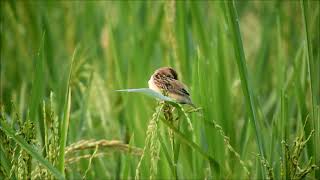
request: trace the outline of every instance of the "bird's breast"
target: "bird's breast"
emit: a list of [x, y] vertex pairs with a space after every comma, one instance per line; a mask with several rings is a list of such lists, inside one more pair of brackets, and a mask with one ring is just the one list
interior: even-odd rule
[[159, 93], [161, 93], [161, 90], [155, 85], [154, 80], [152, 75], [148, 82], [149, 89], [151, 89]]

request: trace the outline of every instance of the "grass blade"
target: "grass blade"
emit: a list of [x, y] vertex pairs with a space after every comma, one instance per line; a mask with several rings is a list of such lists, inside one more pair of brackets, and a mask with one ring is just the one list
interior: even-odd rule
[[230, 2], [226, 2], [226, 6], [230, 17], [229, 25], [233, 35], [234, 51], [235, 49], [236, 60], [240, 77], [242, 89], [246, 100], [247, 107], [249, 111], [251, 121], [254, 128], [257, 142], [260, 154], [264, 159], [265, 155], [264, 147], [261, 135], [258, 121], [256, 113], [257, 112], [254, 103], [253, 93], [252, 88], [248, 80], [248, 75], [245, 56], [240, 32], [239, 23], [238, 25], [239, 20], [234, 2]]
[[35, 122], [35, 123], [39, 129], [42, 145], [46, 144], [44, 143], [45, 140], [44, 123], [40, 117], [36, 122], [38, 109], [40, 103], [43, 98], [45, 84], [44, 79], [45, 75], [44, 64], [44, 40], [45, 34], [44, 32], [42, 39], [40, 47], [37, 54], [35, 58], [35, 73], [33, 78], [33, 82], [31, 94], [30, 107], [30, 117], [31, 121]]
[[168, 149], [165, 144], [165, 142], [162, 137], [160, 133], [158, 137], [161, 147], [161, 149], [162, 149], [166, 159], [170, 167], [171, 171], [175, 178], [176, 176], [176, 170], [175, 172], [176, 168], [175, 169], [174, 164], [170, 157]]
[[204, 151], [195, 143], [189, 140], [188, 139], [188, 138], [175, 127], [167, 121], [161, 118], [159, 119], [167, 126], [171, 129], [172, 129], [175, 134], [180, 140], [188, 145], [196, 151], [200, 153], [204, 158], [209, 160], [210, 164], [213, 166], [216, 173], [219, 174], [220, 169], [220, 165], [219, 164], [214, 158]]
[[78, 132], [77, 136], [77, 140], [78, 139], [83, 135], [85, 126], [83, 126], [84, 122], [86, 118], [86, 116], [88, 109], [89, 99], [91, 91], [92, 84], [94, 73], [93, 75], [93, 71], [91, 71], [90, 74], [89, 83], [87, 84], [89, 84], [84, 97], [83, 105], [81, 109], [81, 112], [79, 124], [78, 129], [79, 127], [80, 132]]
[[59, 149], [58, 168], [61, 173], [65, 176], [64, 170], [65, 166], [65, 149], [67, 140], [67, 136], [69, 127], [70, 114], [71, 106], [71, 93], [70, 82], [72, 73], [72, 69], [75, 55], [76, 54], [76, 50], [75, 49], [73, 56], [70, 67], [69, 74], [67, 81], [66, 88], [67, 88], [66, 93], [66, 97], [64, 105], [64, 111], [62, 121], [60, 121], [60, 140], [59, 144], [60, 148]]
[[35, 159], [41, 163], [44, 166], [58, 179], [64, 179], [63, 175], [50, 163], [42, 156], [30, 145], [26, 142], [20, 136], [16, 136], [14, 132], [4, 123], [1, 123], [1, 124], [0, 128], [10, 137], [18, 144]]
[[67, 139], [67, 135], [69, 126], [70, 115], [71, 101], [71, 91], [72, 90], [68, 89], [68, 92], [66, 105], [64, 113], [64, 116], [61, 128], [60, 144], [59, 155], [59, 168], [60, 172], [64, 175], [65, 161], [65, 148]]
[[[306, 52], [307, 54], [308, 69], [310, 81], [311, 99], [311, 122], [306, 124], [306, 130], [305, 134], [310, 134], [312, 130], [312, 129], [316, 129], [316, 106], [320, 104], [317, 101], [317, 96], [316, 98], [317, 90], [317, 82], [316, 71], [315, 73], [316, 68], [315, 66], [316, 62], [314, 61], [313, 54], [312, 50], [313, 50], [310, 33], [309, 32], [310, 20], [307, 16], [308, 10], [308, 2], [305, 0], [301, 0], [301, 5], [303, 20], [305, 38], [307, 50]], [[315, 153], [318, 148], [317, 142], [316, 139], [317, 136], [313, 136], [315, 137], [313, 141], [309, 141], [307, 144], [307, 149], [309, 154], [312, 155]], [[320, 178], [320, 169], [316, 170], [316, 179]], [[318, 162], [320, 161], [319, 155], [315, 155], [315, 161]]]
[[202, 22], [201, 19], [199, 9], [199, 2], [192, 2], [190, 6], [192, 14], [192, 18], [193, 17], [195, 22], [195, 26], [197, 29], [196, 33], [199, 39], [200, 43], [199, 44], [203, 50], [205, 54], [206, 57], [208, 58], [211, 51], [209, 49], [209, 45], [208, 38], [206, 38], [206, 36], [207, 32], [206, 32]]

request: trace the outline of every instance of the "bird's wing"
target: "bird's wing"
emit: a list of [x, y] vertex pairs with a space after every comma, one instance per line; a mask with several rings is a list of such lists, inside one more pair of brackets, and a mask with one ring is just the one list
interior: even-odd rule
[[189, 92], [186, 90], [186, 86], [184, 84], [177, 80], [170, 78], [159, 78], [155, 77], [154, 80], [154, 84], [159, 88], [163, 90], [168, 91], [168, 93], [172, 93], [184, 96], [190, 96]]
[[190, 96], [189, 92], [187, 91], [185, 86], [184, 84], [177, 80], [170, 80], [169, 83], [166, 84], [167, 88], [167, 89], [169, 92], [181, 95], [185, 95]]

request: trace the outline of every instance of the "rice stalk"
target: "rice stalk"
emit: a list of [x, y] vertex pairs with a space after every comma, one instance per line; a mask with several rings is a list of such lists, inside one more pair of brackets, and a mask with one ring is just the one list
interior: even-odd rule
[[58, 163], [59, 161], [58, 167], [62, 175], [63, 173], [64, 175], [65, 168], [64, 170], [65, 164], [64, 166], [65, 152], [65, 148], [67, 140], [67, 134], [69, 126], [70, 117], [71, 101], [71, 91], [68, 87], [67, 94], [67, 96], [64, 113], [64, 116], [61, 127], [61, 134], [59, 142], [59, 156]]
[[145, 141], [145, 145], [143, 149], [143, 151], [135, 171], [135, 178], [136, 180], [140, 179], [140, 168], [144, 157], [147, 150], [150, 150], [151, 159], [150, 164], [151, 162], [150, 171], [150, 179], [154, 179], [156, 175], [157, 171], [157, 164], [159, 157], [159, 153], [160, 147], [158, 139], [157, 128], [157, 122], [158, 124], [160, 114], [164, 106], [164, 102], [160, 103], [159, 103], [149, 123], [146, 134], [147, 134]]
[[[5, 143], [10, 147], [4, 148], [5, 152], [4, 153], [8, 155], [12, 156], [11, 163], [12, 166], [10, 172], [9, 178], [17, 176], [16, 177], [16, 178], [21, 179], [27, 179], [31, 178], [32, 164], [32, 155], [28, 154], [26, 150], [20, 147], [7, 135], [6, 134], [7, 138], [4, 139]], [[17, 125], [15, 130], [17, 135], [21, 136], [28, 144], [33, 145], [34, 145], [36, 136], [35, 133], [35, 127], [33, 122], [32, 122], [28, 119], [24, 121], [19, 117], [18, 113], [16, 113]], [[7, 123], [3, 116], [3, 118], [1, 123]], [[12, 144], [14, 144], [13, 146], [12, 148]], [[12, 175], [15, 174], [15, 176]]]
[[188, 114], [188, 113], [192, 112], [196, 112], [202, 108], [194, 108], [191, 110], [187, 112], [188, 111], [185, 111], [183, 107], [181, 106], [183, 105], [178, 104], [178, 106], [179, 106], [182, 113], [183, 113], [187, 120], [189, 127], [190, 132], [191, 130], [191, 134], [194, 134], [194, 129], [190, 118]]
[[253, 87], [250, 82], [248, 76], [247, 64], [246, 61], [244, 49], [242, 41], [242, 37], [240, 32], [239, 21], [239, 17], [236, 10], [235, 1], [228, 1], [230, 2], [225, 2], [225, 6], [228, 12], [227, 12], [230, 17], [227, 19], [229, 23], [230, 29], [233, 35], [233, 42], [234, 52], [236, 56], [236, 61], [238, 68], [239, 75], [240, 75], [242, 90], [246, 100], [246, 106], [249, 112], [250, 121], [255, 132], [256, 140], [259, 151], [262, 157], [265, 158], [265, 148], [262, 137], [262, 133], [261, 133], [257, 115], [257, 107], [254, 102], [253, 89]]
[[267, 172], [267, 179], [271, 180], [275, 179], [274, 173], [274, 169], [271, 167], [269, 162], [267, 162], [269, 161], [259, 155], [256, 156], [260, 159], [261, 164], [266, 168]]
[[[56, 167], [59, 155], [59, 140], [58, 142], [59, 136], [58, 138], [59, 124], [58, 118], [55, 114], [55, 111], [54, 96], [53, 92], [50, 92], [50, 95], [49, 102], [44, 101], [42, 110], [44, 126], [45, 143], [43, 147], [42, 148], [45, 153], [45, 157], [52, 165]], [[35, 168], [32, 172], [32, 179], [41, 178], [49, 179], [53, 180], [55, 178], [45, 167], [40, 164], [37, 164]]]
[[[14, 178], [13, 174], [19, 176], [15, 178], [19, 178], [28, 179], [33, 178], [32, 159], [37, 160], [42, 165], [46, 167], [46, 170], [53, 174], [56, 178], [63, 179], [61, 175], [45, 158], [38, 153], [39, 151], [35, 149], [36, 143], [35, 138], [36, 140], [36, 135], [35, 126], [33, 122], [28, 118], [24, 122], [20, 119], [16, 120], [17, 124], [10, 124], [9, 125], [4, 116], [1, 116], [0, 127], [1, 131], [10, 139], [10, 143], [16, 148], [8, 148], [9, 151], [6, 153], [10, 153], [11, 160], [11, 164], [12, 164], [9, 176]], [[15, 129], [10, 128], [9, 126], [15, 127]], [[13, 121], [9, 122], [13, 123]]]
[[[171, 147], [172, 154], [173, 156], [173, 161], [172, 168], [174, 178], [178, 179], [177, 172], [177, 165], [178, 155], [176, 152], [175, 140], [174, 133], [172, 129], [168, 128], [168, 134]], [[179, 119], [177, 118], [176, 120], [174, 117], [173, 110], [174, 112], [174, 107], [171, 105], [166, 103], [164, 106], [163, 111], [164, 116], [166, 121], [170, 123], [172, 126], [176, 127], [176, 124], [179, 123]], [[167, 92], [163, 93], [167, 96]]]
[[17, 170], [18, 164], [16, 160], [16, 157], [18, 153], [17, 154], [18, 150], [18, 146], [16, 145], [12, 152], [13, 152], [12, 155], [11, 163], [11, 167], [10, 172], [8, 177], [9, 177], [10, 180], [12, 178], [16, 176], [14, 175]]
[[64, 165], [65, 159], [65, 154], [64, 154], [67, 141], [67, 137], [69, 128], [71, 105], [71, 83], [73, 71], [74, 60], [77, 53], [77, 48], [76, 48], [73, 53], [70, 65], [68, 72], [68, 77], [67, 75], [66, 83], [64, 86], [65, 94], [62, 94], [64, 102], [62, 103], [63, 105], [63, 115], [60, 122], [59, 127], [59, 153], [58, 164], [58, 168], [61, 174], [65, 175], [64, 170], [65, 172]]
[[170, 123], [165, 120], [160, 118], [160, 120], [174, 132], [176, 136], [177, 137], [183, 142], [192, 148], [200, 154], [206, 159], [209, 161], [211, 168], [215, 169], [213, 170], [217, 173], [218, 177], [220, 173], [220, 166], [218, 162], [210, 155], [206, 152], [198, 145], [192, 141], [190, 141], [187, 137], [187, 136], [182, 133], [174, 126]]
[[[315, 36], [317, 40], [317, 44], [312, 42], [312, 34], [310, 30], [312, 22], [310, 18], [310, 12], [312, 12], [310, 8], [310, 4], [312, 3], [314, 9], [318, 8], [317, 12], [318, 16], [316, 21], [319, 25], [319, 6], [320, 8], [319, 2], [312, 2], [304, 0], [300, 0], [300, 5], [302, 13], [303, 24], [304, 32], [304, 40], [306, 44], [306, 56], [308, 67], [308, 74], [310, 82], [309, 82], [311, 98], [311, 122], [307, 126], [305, 134], [311, 133], [311, 129], [315, 129], [319, 130], [319, 122], [316, 121], [317, 116], [316, 113], [316, 109], [320, 104], [320, 100], [319, 95], [320, 91], [319, 76], [320, 72], [319, 65], [319, 54], [317, 59], [313, 56], [319, 51], [319, 47], [315, 48], [313, 47], [319, 45], [319, 29], [316, 30]], [[308, 142], [308, 146], [307, 150], [310, 155], [314, 154], [318, 150], [319, 152], [319, 146], [317, 142], [319, 139], [319, 131], [315, 137], [313, 141]], [[320, 170], [316, 170], [315, 178], [320, 178]], [[315, 163], [319, 163], [320, 159], [318, 155], [315, 155]], [[314, 53], [313, 50], [317, 51]]]
[[[301, 165], [303, 164], [298, 161], [301, 159], [303, 149], [307, 146], [306, 145], [313, 135], [315, 131], [313, 129], [308, 136], [304, 141], [304, 135], [303, 131], [299, 137], [298, 135], [290, 148], [289, 144], [284, 140], [280, 143], [284, 146], [282, 146], [284, 153], [284, 157], [281, 161], [281, 170], [280, 174], [282, 178], [291, 179], [302, 179], [304, 178], [313, 171], [319, 168], [319, 166], [315, 164], [312, 164], [312, 157], [311, 157], [306, 165]], [[305, 128], [307, 120], [304, 125], [304, 126]], [[269, 170], [271, 168], [265, 167]]]
[[232, 147], [230, 143], [230, 139], [224, 132], [221, 126], [217, 124], [217, 122], [213, 120], [213, 125], [216, 130], [218, 130], [219, 134], [221, 135], [228, 150], [236, 156], [238, 160], [246, 174], [249, 179], [250, 177], [250, 173], [245, 163], [241, 158], [239, 153]]

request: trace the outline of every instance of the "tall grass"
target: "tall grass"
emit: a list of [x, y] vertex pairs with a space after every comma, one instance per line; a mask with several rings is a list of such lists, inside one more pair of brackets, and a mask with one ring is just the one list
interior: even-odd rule
[[[305, 177], [319, 179], [319, 170], [320, 114], [320, 73], [319, 30], [320, 6], [318, 1], [255, 1], [225, 1], [162, 1], [150, 2], [136, 1], [102, 2], [90, 1], [52, 2], [30, 1], [1, 1], [1, 24], [0, 103], [1, 107], [0, 142], [0, 177], [24, 178], [113, 179], [145, 178], [160, 179], [233, 179], [241, 177], [251, 179]], [[167, 108], [160, 110], [156, 100], [137, 93], [116, 92], [120, 89], [146, 88], [149, 79], [154, 70], [163, 66], [172, 66], [178, 71], [180, 79], [188, 86], [193, 101], [199, 109], [169, 103], [171, 115], [177, 121], [169, 121]], [[148, 92], [153, 97], [158, 95]]]

